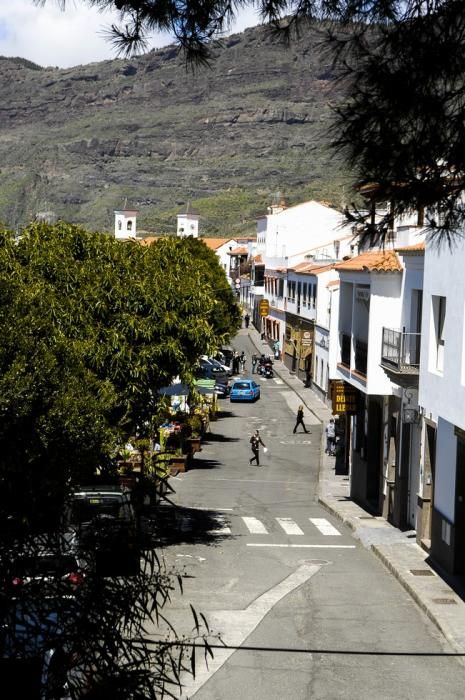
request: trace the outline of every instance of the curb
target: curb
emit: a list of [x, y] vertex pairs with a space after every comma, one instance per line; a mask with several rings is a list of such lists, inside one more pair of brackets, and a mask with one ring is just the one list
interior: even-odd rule
[[[372, 545], [371, 550], [387, 569], [398, 581], [423, 612], [435, 625], [441, 633], [458, 654], [465, 655], [465, 642], [458, 641], [447, 623], [441, 620], [441, 616], [436, 615], [428, 603], [414, 585], [413, 586], [404, 573], [392, 563], [388, 556], [381, 551], [381, 547], [377, 545]], [[465, 659], [461, 659], [462, 664], [465, 664]], [[442, 587], [440, 591], [445, 591]], [[441, 581], [440, 577], [436, 577]]]

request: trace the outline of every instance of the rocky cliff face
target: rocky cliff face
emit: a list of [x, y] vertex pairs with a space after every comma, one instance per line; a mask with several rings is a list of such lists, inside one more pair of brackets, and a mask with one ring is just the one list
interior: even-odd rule
[[97, 229], [113, 230], [113, 210], [126, 205], [140, 209], [138, 226], [153, 230], [174, 230], [176, 211], [189, 200], [203, 216], [204, 231], [226, 235], [235, 230], [254, 230], [254, 219], [277, 191], [295, 201], [308, 196], [330, 199], [336, 204], [345, 174], [339, 161], [330, 155], [327, 146], [332, 104], [341, 97], [330, 62], [319, 50], [313, 50], [318, 35], [312, 30], [286, 48], [261, 27], [227, 38], [210, 68], [189, 69], [173, 47], [151, 52], [137, 59], [108, 61], [69, 69], [41, 68], [13, 59], [0, 58], [0, 219], [12, 226], [28, 222], [38, 211], [53, 210], [59, 217]]

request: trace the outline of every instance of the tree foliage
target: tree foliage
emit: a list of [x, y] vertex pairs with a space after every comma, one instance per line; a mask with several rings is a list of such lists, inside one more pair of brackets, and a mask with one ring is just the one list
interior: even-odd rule
[[[131, 434], [148, 434], [160, 400], [158, 390], [178, 375], [189, 383], [197, 357], [222, 344], [237, 327], [239, 311], [216, 258], [202, 243], [166, 237], [149, 248], [134, 242], [121, 243], [104, 234], [92, 234], [75, 225], [30, 224], [19, 241], [6, 229], [0, 233], [0, 592], [1, 633], [7, 615], [20, 611], [22, 633], [12, 641], [14, 653], [22, 655], [21, 645], [37, 638], [52, 646], [58, 630], [43, 631], [50, 618], [50, 605], [58, 621], [60, 642], [77, 660], [73, 697], [82, 697], [90, 683], [94, 689], [89, 697], [160, 698], [190, 665], [185, 641], [178, 639], [163, 610], [182, 578], [165, 569], [154, 547], [157, 542], [138, 531], [128, 537], [128, 553], [136, 552], [136, 569], [131, 576], [103, 576], [91, 566], [83, 586], [70, 596], [61, 577], [44, 578], [9, 599], [8, 588], [15, 573], [14, 562], [26, 553], [61, 550], [67, 541], [61, 524], [71, 488], [99, 470], [111, 472], [117, 452]], [[157, 629], [159, 643], [148, 638]], [[200, 624], [194, 624], [194, 636], [201, 633]], [[140, 571], [137, 556], [142, 545]]]
[[[197, 358], [225, 341], [237, 327], [240, 313], [215, 255], [200, 243], [166, 237], [150, 247], [118, 242], [108, 236], [91, 234], [76, 226], [60, 223], [55, 226], [32, 224], [17, 243], [7, 231], [0, 240], [0, 326], [2, 330], [0, 345], [0, 467], [9, 489], [17, 492], [16, 486], [34, 467], [37, 483], [29, 496], [40, 502], [48, 488], [47, 473], [55, 487], [109, 464], [117, 444], [149, 423], [159, 404], [158, 390], [178, 375], [188, 381]], [[31, 503], [31, 512], [41, 513]]]

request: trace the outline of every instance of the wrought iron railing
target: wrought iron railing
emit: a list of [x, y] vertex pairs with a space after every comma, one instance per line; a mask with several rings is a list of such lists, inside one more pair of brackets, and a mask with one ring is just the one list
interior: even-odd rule
[[421, 342], [421, 333], [404, 332], [383, 327], [381, 359], [381, 363], [398, 371], [407, 370], [419, 370]]

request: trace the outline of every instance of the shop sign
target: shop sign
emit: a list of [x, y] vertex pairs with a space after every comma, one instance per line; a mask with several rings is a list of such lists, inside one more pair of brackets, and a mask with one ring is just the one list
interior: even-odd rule
[[309, 331], [305, 331], [302, 333], [301, 342], [302, 346], [311, 346], [312, 344], [312, 333]]
[[333, 414], [341, 415], [342, 414], [355, 414], [357, 407], [357, 392], [355, 388], [351, 387], [344, 382], [340, 381], [335, 381], [332, 385], [332, 410]]
[[259, 303], [259, 310], [260, 316], [264, 317], [268, 315], [269, 313], [269, 307], [270, 309], [269, 301], [266, 299], [262, 299]]

